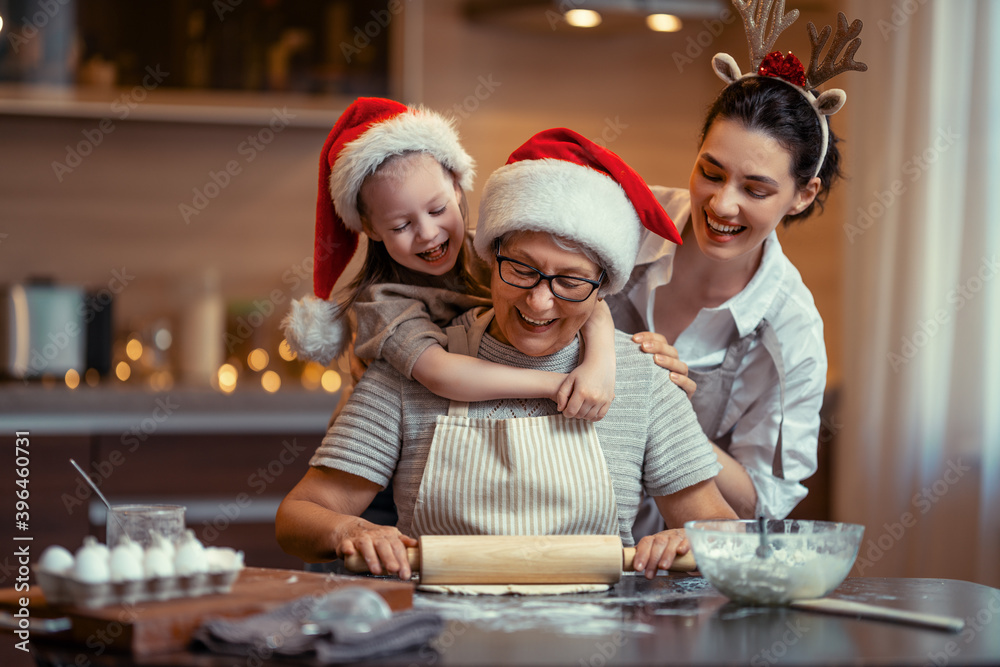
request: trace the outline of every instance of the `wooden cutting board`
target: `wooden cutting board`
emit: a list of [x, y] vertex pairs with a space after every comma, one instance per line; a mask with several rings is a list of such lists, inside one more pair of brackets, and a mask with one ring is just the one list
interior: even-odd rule
[[[264, 568], [245, 568], [229, 593], [160, 601], [148, 601], [131, 604], [117, 604], [95, 609], [70, 606], [48, 606], [40, 589], [34, 586], [30, 592], [30, 613], [34, 619], [63, 617], [71, 620], [72, 628], [50, 638], [85, 646], [90, 651], [110, 651], [130, 652], [136, 655], [179, 650], [187, 648], [194, 631], [210, 616], [241, 617], [261, 613], [307, 595], [323, 594], [348, 585], [364, 586], [380, 594], [394, 611], [412, 608], [413, 584], [391, 580]], [[13, 612], [19, 608], [17, 600], [25, 594], [9, 589], [0, 590], [0, 609]]]

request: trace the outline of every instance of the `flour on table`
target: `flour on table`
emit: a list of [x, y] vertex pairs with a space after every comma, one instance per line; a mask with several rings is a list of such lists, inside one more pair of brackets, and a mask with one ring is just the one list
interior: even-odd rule
[[602, 592], [610, 589], [610, 584], [588, 583], [581, 583], [577, 584], [479, 584], [457, 585], [421, 585], [417, 587], [420, 591], [446, 594], [465, 595], [560, 595], [570, 594]]

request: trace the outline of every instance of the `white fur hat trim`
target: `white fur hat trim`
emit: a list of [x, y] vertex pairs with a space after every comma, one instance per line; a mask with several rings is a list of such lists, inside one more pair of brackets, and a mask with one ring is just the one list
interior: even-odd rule
[[478, 254], [486, 261], [493, 261], [493, 240], [507, 232], [528, 231], [546, 232], [577, 242], [593, 251], [603, 262], [603, 267], [607, 272], [607, 284], [601, 291], [602, 295], [614, 294], [624, 287], [632, 271], [638, 250], [642, 225], [632, 203], [620, 185], [607, 175], [589, 167], [558, 159], [538, 159], [515, 162], [504, 166], [494, 172], [486, 183], [481, 200], [478, 223], [474, 243]]
[[330, 190], [335, 209], [347, 228], [360, 234], [363, 230], [357, 206], [357, 197], [365, 178], [373, 173], [388, 157], [410, 151], [427, 152], [456, 175], [463, 190], [472, 190], [475, 173], [475, 163], [461, 145], [453, 121], [429, 110], [416, 108], [374, 125], [355, 140], [345, 145], [331, 170]]

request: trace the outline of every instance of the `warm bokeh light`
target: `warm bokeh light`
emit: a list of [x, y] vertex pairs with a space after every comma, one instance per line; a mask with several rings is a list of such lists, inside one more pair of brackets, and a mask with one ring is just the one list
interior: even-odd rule
[[131, 338], [126, 345], [126, 354], [128, 358], [134, 361], [138, 360], [142, 356], [143, 350], [142, 342], [135, 338]]
[[261, 375], [261, 384], [264, 390], [271, 393], [275, 392], [280, 388], [281, 382], [280, 376], [274, 371], [268, 370]]
[[256, 371], [260, 371], [265, 369], [269, 362], [269, 355], [263, 348], [256, 348], [250, 352], [247, 358], [247, 364], [250, 369]]
[[65, 374], [65, 383], [68, 388], [73, 389], [77, 388], [80, 383], [80, 376], [78, 372], [74, 369], [69, 369]]
[[235, 390], [237, 382], [238, 374], [236, 367], [231, 364], [226, 363], [221, 366], [217, 373], [218, 383], [219, 389], [225, 393], [230, 393]]
[[173, 374], [168, 370], [160, 370], [151, 374], [148, 381], [151, 390], [159, 392], [166, 391], [173, 387]]
[[680, 18], [674, 15], [668, 14], [652, 14], [647, 16], [646, 21], [647, 26], [652, 30], [659, 32], [676, 32], [681, 30], [683, 24]]
[[85, 381], [88, 386], [92, 387], [96, 387], [100, 382], [100, 373], [94, 368], [89, 368], [86, 372], [84, 376]]
[[2, 31], [3, 27], [3, 19], [1, 15], [0, 17], [0, 31]]
[[311, 391], [319, 388], [322, 377], [326, 367], [318, 363], [310, 361], [306, 365], [302, 372], [301, 381], [304, 388]]
[[170, 348], [172, 341], [172, 334], [167, 328], [159, 328], [154, 335], [154, 343], [158, 349], [165, 351]]
[[327, 370], [322, 374], [321, 381], [322, 388], [329, 393], [334, 393], [340, 389], [342, 382], [340, 374], [336, 371], [331, 369], [332, 370]]
[[282, 339], [281, 343], [279, 345], [278, 349], [278, 353], [281, 358], [286, 361], [291, 361], [295, 359], [297, 355], [290, 347], [286, 339]]
[[569, 25], [582, 28], [589, 28], [598, 26], [602, 21], [601, 15], [597, 12], [593, 10], [581, 9], [571, 9], [564, 14], [565, 19]]
[[118, 363], [115, 369], [115, 373], [119, 380], [123, 381], [127, 381], [131, 374], [131, 368], [127, 362], [122, 361]]

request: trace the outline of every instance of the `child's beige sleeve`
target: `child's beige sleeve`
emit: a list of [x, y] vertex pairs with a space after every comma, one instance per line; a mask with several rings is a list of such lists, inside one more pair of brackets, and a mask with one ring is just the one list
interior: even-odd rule
[[383, 359], [410, 380], [415, 361], [432, 344], [446, 346], [447, 338], [442, 328], [462, 313], [477, 306], [490, 306], [489, 300], [443, 289], [396, 284], [383, 284], [364, 290], [354, 305], [357, 330], [354, 354], [363, 359]]

